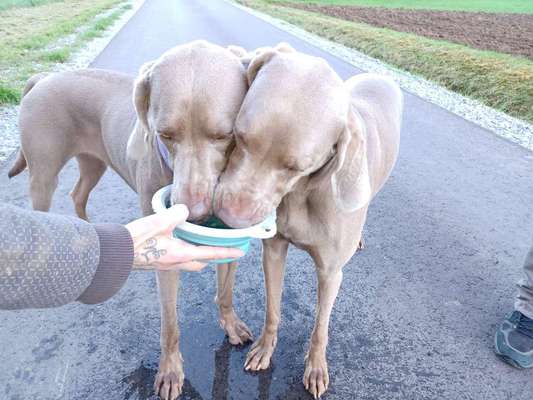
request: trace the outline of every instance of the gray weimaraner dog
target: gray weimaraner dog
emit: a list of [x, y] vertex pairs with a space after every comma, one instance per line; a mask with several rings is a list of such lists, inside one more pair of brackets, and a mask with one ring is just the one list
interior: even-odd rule
[[245, 363], [246, 370], [260, 370], [268, 367], [277, 341], [285, 260], [289, 242], [307, 251], [315, 261], [318, 280], [318, 300], [315, 323], [305, 361], [304, 386], [315, 398], [326, 392], [329, 382], [326, 352], [330, 314], [342, 280], [342, 269], [358, 248], [370, 201], [387, 180], [397, 157], [403, 102], [402, 93], [393, 81], [373, 74], [362, 74], [343, 82], [324, 60], [298, 53], [285, 44], [274, 49], [264, 50], [251, 61], [247, 71], [250, 87], [235, 123], [236, 144], [215, 193], [214, 211], [223, 221], [233, 227], [249, 226], [260, 221], [273, 210], [277, 209], [278, 234], [274, 238], [263, 241], [263, 264], [266, 286], [266, 316], [262, 334], [252, 346]]
[[[38, 210], [49, 210], [53, 193], [57, 185], [57, 175], [69, 159], [75, 157], [79, 163], [80, 177], [71, 193], [77, 214], [86, 219], [86, 205], [89, 194], [109, 165], [139, 194], [142, 213], [152, 214], [151, 199], [156, 190], [173, 182], [172, 203], [185, 203], [190, 208], [190, 219], [199, 220], [212, 213], [212, 202], [214, 187], [227, 161], [226, 153], [231, 145], [234, 122], [247, 90], [246, 72], [240, 58], [245, 52], [236, 48], [225, 49], [200, 40], [169, 50], [155, 61], [143, 66], [137, 79], [123, 74], [101, 70], [85, 70], [35, 76], [28, 82], [21, 105], [20, 114], [21, 151], [9, 174], [11, 178], [27, 166], [30, 174], [30, 190], [33, 207]], [[164, 399], [176, 399], [181, 392], [184, 378], [177, 323], [176, 304], [179, 276], [177, 272], [158, 272], [158, 282], [161, 305], [161, 357], [154, 390]], [[231, 303], [236, 263], [217, 267], [217, 303], [219, 307], [220, 322], [234, 345], [251, 339], [251, 333], [235, 313]], [[168, 155], [165, 163], [157, 147], [164, 146]]]

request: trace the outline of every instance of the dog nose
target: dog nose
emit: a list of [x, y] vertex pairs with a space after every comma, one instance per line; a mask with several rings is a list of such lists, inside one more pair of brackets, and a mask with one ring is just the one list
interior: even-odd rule
[[173, 204], [181, 203], [187, 205], [189, 212], [188, 220], [195, 221], [200, 220], [208, 216], [211, 212], [211, 198], [208, 194], [208, 190], [191, 190], [191, 186], [188, 185], [183, 187], [173, 195], [173, 199], [172, 200]]
[[210, 209], [209, 205], [204, 202], [199, 202], [194, 204], [189, 207], [189, 219], [193, 221], [199, 220], [204, 218], [208, 216], [210, 213]]
[[261, 210], [256, 199], [248, 193], [239, 193], [225, 192], [215, 203], [215, 213], [223, 222], [232, 227], [237, 228], [241, 228], [248, 227], [261, 221], [263, 216]]
[[245, 228], [253, 225], [253, 221], [251, 219], [238, 216], [238, 214], [229, 209], [225, 208], [220, 208], [216, 213], [217, 217], [221, 220], [227, 225], [233, 228]]

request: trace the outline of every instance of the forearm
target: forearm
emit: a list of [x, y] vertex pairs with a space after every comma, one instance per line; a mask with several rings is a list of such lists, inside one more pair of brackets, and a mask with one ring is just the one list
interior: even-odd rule
[[83, 302], [90, 303], [101, 302], [112, 296], [122, 285], [130, 272], [133, 255], [133, 246], [129, 235], [124, 227], [110, 224], [94, 226], [80, 219], [45, 213], [35, 212], [0, 204], [0, 309], [41, 308], [59, 306], [78, 299]]

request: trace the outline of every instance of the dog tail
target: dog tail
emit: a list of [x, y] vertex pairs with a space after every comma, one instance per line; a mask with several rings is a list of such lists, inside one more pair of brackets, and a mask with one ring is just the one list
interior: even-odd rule
[[[16, 160], [11, 168], [8, 172], [8, 177], [11, 178], [19, 174], [26, 169], [27, 165], [26, 159], [21, 149], [19, 149]], [[29, 78], [24, 88], [22, 93], [22, 97], [26, 96], [39, 81], [48, 75], [47, 73], [38, 73]]]
[[48, 74], [49, 73], [38, 73], [29, 78], [24, 88], [22, 93], [22, 97], [24, 97], [41, 79], [45, 78]]
[[27, 162], [25, 157], [21, 149], [19, 149], [15, 162], [11, 168], [8, 173], [8, 177], [11, 178], [17, 175], [23, 171], [27, 166]]

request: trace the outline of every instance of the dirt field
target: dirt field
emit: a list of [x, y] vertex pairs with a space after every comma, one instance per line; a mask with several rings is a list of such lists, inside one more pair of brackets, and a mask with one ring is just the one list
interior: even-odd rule
[[309, 5], [292, 3], [284, 5], [309, 11], [317, 12], [334, 17], [352, 21], [368, 23], [374, 26], [390, 28], [399, 31], [413, 33], [431, 38], [444, 40], [467, 45], [471, 47], [486, 50], [491, 50], [526, 57], [533, 60], [533, 15], [521, 14], [504, 14], [473, 12], [439, 11], [392, 9], [370, 7]]

